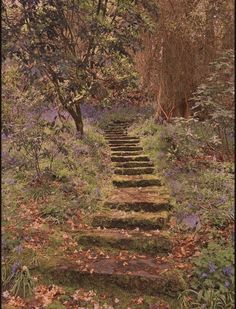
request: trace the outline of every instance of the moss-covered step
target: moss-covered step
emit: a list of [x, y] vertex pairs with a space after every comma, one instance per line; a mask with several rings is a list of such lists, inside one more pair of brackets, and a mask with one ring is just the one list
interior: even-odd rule
[[163, 229], [165, 226], [169, 218], [169, 211], [161, 211], [157, 213], [153, 213], [145, 212], [146, 213], [138, 212], [128, 212], [116, 210], [111, 211], [105, 211], [97, 214], [93, 217], [92, 222], [92, 227], [119, 228], [124, 228], [128, 229], [139, 228], [142, 230], [146, 230]]
[[115, 163], [115, 167], [120, 168], [124, 168], [141, 167], [154, 167], [154, 164], [150, 162], [140, 161], [136, 161], [138, 162], [127, 162]]
[[136, 175], [153, 174], [155, 171], [156, 170], [152, 167], [139, 167], [135, 168], [131, 167], [133, 168], [117, 168], [114, 170], [114, 174], [119, 175]]
[[119, 139], [128, 137], [128, 134], [106, 134], [105, 137], [106, 140], [113, 139], [117, 139], [115, 138]]
[[120, 126], [116, 125], [110, 125], [106, 127], [105, 130], [113, 129], [118, 130], [123, 130], [128, 128], [128, 126], [126, 125], [118, 125]]
[[131, 145], [137, 145], [139, 144], [139, 140], [131, 139], [127, 139], [125, 140], [110, 140], [108, 141], [109, 145], [122, 145], [120, 146], [126, 145], [124, 146]]
[[114, 162], [137, 162], [141, 161], [144, 162], [142, 161], [149, 162], [150, 160], [151, 159], [147, 156], [136, 155], [130, 156], [118, 156], [117, 154], [112, 156], [111, 157], [111, 161]]
[[113, 157], [114, 156], [137, 156], [143, 154], [143, 152], [141, 151], [134, 151], [132, 152], [124, 151], [122, 152], [111, 152], [111, 156]]
[[122, 133], [127, 133], [127, 129], [106, 129], [105, 128], [104, 133], [107, 134]]
[[123, 175], [121, 176], [117, 175], [113, 178], [112, 182], [114, 186], [119, 187], [138, 187], [157, 186], [161, 186], [162, 184], [160, 177], [159, 177], [156, 175]]
[[129, 122], [124, 122], [116, 123], [112, 122], [108, 124], [108, 126], [112, 126], [116, 127], [125, 126], [127, 127], [131, 125], [131, 123]]
[[115, 144], [116, 143], [110, 144], [109, 142], [109, 146], [112, 147], [139, 147], [140, 145], [140, 144], [136, 142], [134, 143], [133, 144], [125, 141], [123, 143], [119, 143]]
[[138, 146], [121, 146], [113, 147], [112, 145], [111, 150], [114, 151], [119, 151], [117, 152], [126, 151], [143, 151], [143, 148]]
[[135, 140], [139, 141], [139, 138], [134, 137], [132, 136], [126, 135], [122, 137], [117, 136], [116, 135], [114, 139], [105, 137], [106, 140], [111, 141], [122, 141], [131, 140]]
[[133, 121], [132, 119], [126, 120], [122, 120], [116, 119], [114, 120], [110, 123], [119, 124], [126, 124], [131, 125]]
[[159, 265], [159, 268], [157, 267], [154, 259], [142, 260], [139, 258], [130, 262], [120, 261], [113, 257], [108, 258], [103, 257], [96, 260], [91, 260], [86, 263], [78, 259], [77, 261], [69, 261], [64, 258], [55, 266], [49, 266], [41, 267], [41, 271], [44, 271], [56, 285], [70, 284], [75, 285], [79, 283], [83, 285], [89, 282], [96, 282], [99, 286], [108, 285], [114, 285], [131, 292], [140, 292], [138, 293], [154, 296], [168, 296], [176, 299], [181, 292], [186, 288], [186, 284], [180, 272], [174, 269], [168, 270], [168, 264]]
[[124, 250], [131, 250], [152, 255], [156, 255], [162, 253], [169, 253], [172, 249], [172, 242], [170, 237], [168, 233], [164, 231], [160, 231], [158, 234], [153, 232], [147, 233], [143, 232], [129, 231], [129, 232], [116, 229], [102, 230], [93, 229], [91, 230], [86, 230], [75, 236], [74, 239], [81, 245], [88, 247], [94, 246], [101, 247], [112, 248]]
[[143, 188], [128, 188], [114, 189], [111, 195], [105, 203], [105, 206], [114, 209], [138, 211], [142, 210], [149, 212], [156, 212], [164, 210], [171, 210], [170, 197], [167, 190], [163, 187], [145, 187]]
[[115, 134], [113, 133], [118, 134], [122, 134], [127, 132], [127, 130], [122, 130], [108, 129], [110, 130], [105, 130], [103, 131], [107, 134]]

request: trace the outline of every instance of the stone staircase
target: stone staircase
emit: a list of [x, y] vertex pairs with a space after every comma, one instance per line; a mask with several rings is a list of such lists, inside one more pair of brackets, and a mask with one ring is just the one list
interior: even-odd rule
[[73, 276], [80, 280], [85, 277], [90, 280], [115, 284], [123, 288], [149, 295], [167, 295], [175, 297], [183, 287], [182, 277], [175, 271], [174, 263], [168, 264], [162, 262], [158, 258], [172, 251], [172, 241], [166, 228], [170, 215], [170, 197], [160, 175], [156, 172], [155, 167], [140, 145], [140, 138], [128, 135], [127, 130], [130, 123], [122, 121], [114, 121], [105, 130], [105, 137], [110, 147], [112, 164], [114, 168], [113, 189], [101, 212], [94, 214], [90, 228], [80, 232], [76, 237], [78, 244], [88, 248], [99, 248], [103, 254], [97, 258], [87, 259], [86, 266], [71, 265], [68, 269], [73, 270]]

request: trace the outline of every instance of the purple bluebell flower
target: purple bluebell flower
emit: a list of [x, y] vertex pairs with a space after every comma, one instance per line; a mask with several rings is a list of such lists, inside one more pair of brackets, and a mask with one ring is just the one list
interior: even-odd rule
[[164, 173], [166, 177], [172, 176], [172, 172], [171, 171], [167, 171]]
[[210, 273], [214, 273], [215, 272], [217, 268], [215, 264], [211, 262], [209, 264], [209, 271]]
[[202, 273], [200, 277], [203, 278], [207, 278], [208, 276], [208, 274], [206, 273]]
[[5, 184], [12, 185], [16, 183], [16, 180], [14, 179], [5, 179], [4, 182]]
[[14, 263], [11, 268], [11, 274], [14, 275], [15, 275], [16, 272], [20, 266], [20, 264], [18, 261]]
[[101, 192], [99, 188], [96, 188], [95, 190], [95, 194], [97, 198], [100, 198], [101, 196]]
[[179, 192], [180, 192], [180, 191], [182, 187], [180, 183], [176, 181], [172, 181], [171, 183], [171, 187], [173, 194], [175, 194]]
[[225, 204], [227, 202], [227, 198], [224, 196], [222, 197], [216, 201], [215, 205], [218, 206]]
[[227, 276], [229, 276], [233, 275], [233, 268], [230, 266], [226, 266], [228, 267], [224, 267], [222, 270], [223, 274]]
[[22, 251], [23, 250], [21, 245], [18, 245], [18, 246], [14, 248], [14, 251], [18, 253], [21, 253]]
[[189, 214], [191, 215], [187, 215], [183, 218], [182, 223], [183, 224], [190, 228], [195, 228], [200, 221], [200, 218], [195, 214]]

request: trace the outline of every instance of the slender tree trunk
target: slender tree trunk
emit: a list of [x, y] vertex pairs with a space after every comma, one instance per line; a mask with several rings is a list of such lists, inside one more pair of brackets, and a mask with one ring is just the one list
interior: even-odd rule
[[76, 126], [77, 130], [81, 135], [82, 138], [84, 133], [83, 128], [83, 122], [81, 110], [80, 105], [78, 102], [76, 105], [76, 111], [77, 119]]
[[83, 121], [81, 112], [80, 103], [76, 103], [75, 108], [74, 110], [74, 107], [67, 107], [67, 111], [69, 112], [73, 119], [74, 120], [77, 132], [82, 139], [84, 133], [83, 128]]

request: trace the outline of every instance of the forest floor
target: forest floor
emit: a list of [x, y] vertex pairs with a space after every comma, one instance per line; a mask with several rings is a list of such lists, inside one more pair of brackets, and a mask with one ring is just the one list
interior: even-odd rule
[[44, 174], [40, 181], [33, 177], [33, 168], [27, 166], [22, 155], [16, 151], [7, 155], [9, 144], [6, 140], [3, 146], [3, 176], [2, 180], [3, 196], [3, 281], [4, 285], [3, 300], [3, 309], [22, 308], [91, 308], [95, 309], [104, 308], [130, 309], [141, 308], [154, 309], [181, 308], [177, 300], [181, 292], [187, 288], [198, 289], [202, 286], [207, 287], [216, 281], [220, 282], [224, 288], [231, 288], [233, 275], [223, 271], [233, 263], [233, 174], [234, 170], [232, 162], [220, 162], [209, 156], [199, 160], [168, 160], [168, 151], [160, 148], [157, 137], [162, 129], [159, 125], [153, 133], [153, 124], [146, 122], [129, 123], [120, 116], [120, 122], [112, 123], [110, 118], [100, 129], [92, 124], [87, 123], [84, 141], [73, 140], [70, 132], [64, 133], [68, 152], [67, 157], [59, 156], [54, 163], [54, 174]]

